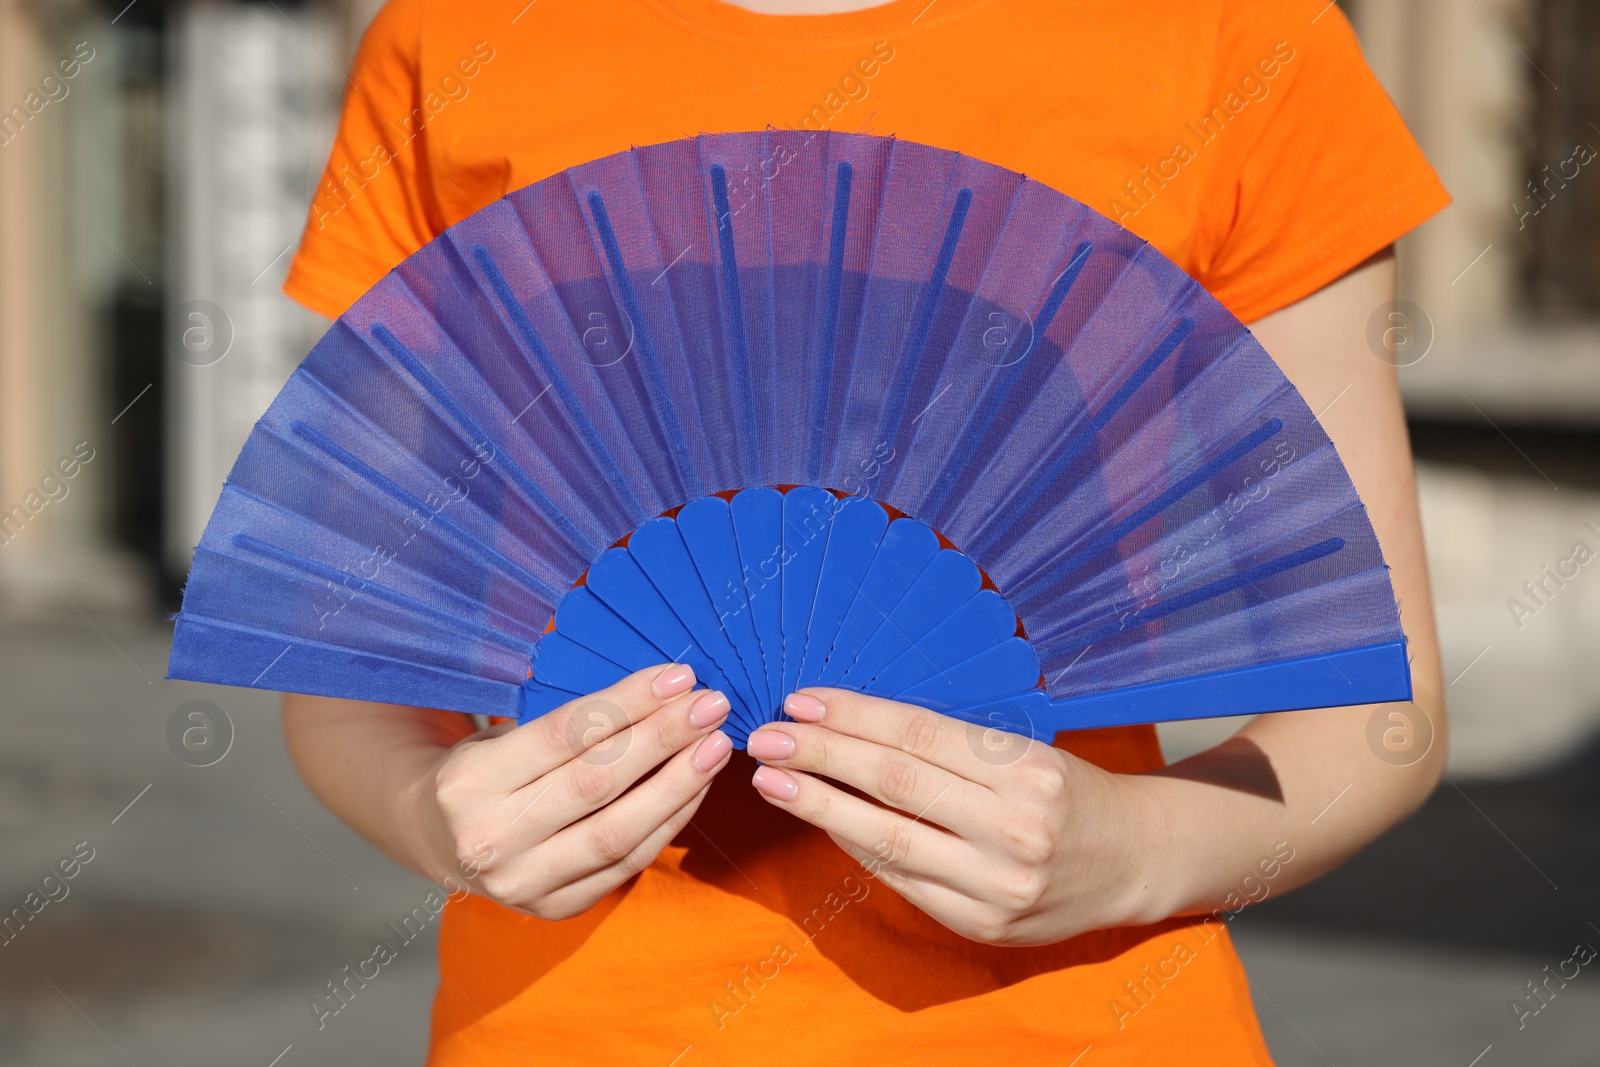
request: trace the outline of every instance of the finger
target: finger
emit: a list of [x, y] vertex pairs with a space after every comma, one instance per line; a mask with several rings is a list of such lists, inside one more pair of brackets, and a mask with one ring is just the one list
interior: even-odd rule
[[519, 725], [500, 736], [473, 743], [472, 752], [462, 754], [480, 787], [506, 795], [540, 778], [633, 725], [642, 722], [694, 687], [694, 670], [685, 664], [665, 664], [633, 673], [612, 686], [574, 700], [530, 722]]
[[553, 888], [570, 884], [625, 859], [696, 795], [730, 760], [733, 745], [725, 733], [717, 730], [701, 740], [684, 748], [646, 781], [602, 809], [558, 831], [536, 851]]
[[540, 841], [578, 820], [608, 806], [651, 771], [725, 722], [730, 706], [726, 697], [714, 691], [700, 691], [683, 694], [643, 721], [608, 738], [605, 742], [587, 747], [574, 758], [509, 797], [509, 805], [516, 810], [517, 833], [532, 833]]
[[875, 858], [847, 841], [834, 837], [835, 843], [862, 866], [868, 874], [949, 929], [967, 938], [984, 943], [995, 943], [1004, 939], [1007, 932], [999, 909], [935, 881], [905, 871], [891, 865], [878, 863]]
[[766, 802], [787, 811], [874, 857], [877, 862], [928, 879], [971, 896], [982, 896], [985, 888], [982, 872], [986, 862], [978, 850], [965, 841], [934, 826], [864, 800], [809, 774], [762, 766], [751, 780]]
[[620, 860], [587, 876], [551, 892], [540, 902], [538, 913], [548, 918], [564, 918], [584, 912], [615, 889], [647, 868], [690, 821], [708, 794], [710, 787], [709, 783], [683, 807], [647, 837], [633, 850]]
[[835, 731], [821, 725], [785, 723], [766, 725], [749, 736], [747, 751], [752, 757], [776, 767], [810, 772], [856, 788], [891, 807], [949, 829], [964, 837], [976, 837], [1003, 815], [994, 792], [902, 750]]
[[1008, 766], [1023, 757], [1037, 743], [1017, 735], [1003, 735], [1008, 742], [1014, 737], [1015, 743], [996, 748], [994, 736], [999, 732], [913, 705], [848, 690], [816, 688], [793, 693], [785, 700], [784, 711], [798, 721], [823, 725], [836, 732], [895, 748], [968, 780], [997, 790], [1006, 780]]

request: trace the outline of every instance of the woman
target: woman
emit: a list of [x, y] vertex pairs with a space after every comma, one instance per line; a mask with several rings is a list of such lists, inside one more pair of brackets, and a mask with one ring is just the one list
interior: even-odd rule
[[1379, 759], [1366, 742], [1371, 706], [1262, 716], [1219, 747], [1166, 768], [1150, 726], [1067, 734], [996, 759], [949, 718], [836, 689], [790, 695], [791, 722], [761, 729], [739, 755], [718, 729], [728, 705], [679, 665], [645, 671], [598, 695], [622, 712], [598, 723], [572, 705], [526, 727], [479, 731], [456, 714], [300, 696], [285, 698], [285, 730], [305, 781], [331, 808], [403, 865], [462, 891], [444, 913], [430, 1064], [935, 1062], [1270, 1063], [1225, 924], [1242, 905], [1324, 874], [1422, 802], [1437, 781], [1446, 744], [1442, 690], [1409, 451], [1393, 369], [1366, 341], [1367, 324], [1394, 296], [1393, 242], [1448, 200], [1363, 61], [1342, 13], [1319, 0], [1143, 4], [1017, 0], [584, 0], [392, 1], [369, 30], [353, 70], [338, 138], [287, 287], [310, 308], [334, 316], [410, 252], [479, 206], [574, 163], [698, 132], [785, 127], [894, 134], [1022, 171], [1121, 222], [1175, 260], [1248, 324], [1323, 420], [1368, 508], [1404, 610], [1417, 698], [1403, 713], [1432, 723], [1433, 748], [1406, 767]]

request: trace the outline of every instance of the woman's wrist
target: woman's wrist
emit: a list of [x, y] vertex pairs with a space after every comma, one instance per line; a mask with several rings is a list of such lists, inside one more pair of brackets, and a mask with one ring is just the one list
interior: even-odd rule
[[452, 874], [459, 877], [461, 862], [456, 853], [454, 838], [446, 822], [438, 795], [437, 774], [453, 746], [426, 745], [406, 754], [397, 795], [397, 808], [402, 814], [395, 827], [402, 839], [395, 844], [403, 853], [405, 865], [414, 871], [439, 883]]
[[1105, 926], [1146, 925], [1164, 920], [1178, 911], [1188, 890], [1184, 865], [1171, 862], [1176, 851], [1172, 837], [1173, 813], [1167, 808], [1168, 797], [1145, 776], [1108, 773], [1109, 787], [1106, 809], [1114, 829], [1108, 828], [1105, 837], [1108, 852], [1121, 876], [1120, 886], [1110, 901]]
[[1129, 794], [1128, 805], [1147, 829], [1130, 837], [1130, 853], [1153, 884], [1153, 890], [1138, 902], [1137, 922], [1150, 923], [1181, 915], [1200, 915], [1220, 908], [1234, 910], [1241, 905], [1241, 887], [1263, 859], [1270, 860], [1283, 835], [1287, 810], [1281, 801], [1183, 778], [1156, 774], [1118, 775]]
[[289, 694], [284, 697], [284, 729], [289, 751], [306, 785], [328, 808], [380, 850], [411, 871], [436, 881], [457, 868], [438, 804], [434, 775], [453, 746], [473, 732], [470, 718], [428, 709]]

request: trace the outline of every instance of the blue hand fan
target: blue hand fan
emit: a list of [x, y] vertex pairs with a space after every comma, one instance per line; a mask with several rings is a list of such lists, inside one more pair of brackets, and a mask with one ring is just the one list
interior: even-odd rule
[[605, 157], [520, 190], [450, 228], [376, 285], [326, 333], [249, 436], [196, 552], [170, 659], [173, 677], [529, 719], [649, 665], [680, 660], [732, 700], [729, 730], [739, 744], [799, 686], [848, 686], [1044, 739], [1064, 729], [1410, 699], [1410, 679], [1394, 595], [1368, 518], [1334, 449], [1299, 395], [1246, 329], [1181, 270], [1127, 230], [1036, 181], [962, 155], [890, 138], [770, 130], [682, 140]]

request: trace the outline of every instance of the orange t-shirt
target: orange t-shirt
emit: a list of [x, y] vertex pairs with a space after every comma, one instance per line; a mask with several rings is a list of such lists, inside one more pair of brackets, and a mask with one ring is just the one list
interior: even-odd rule
[[[392, 0], [368, 31], [353, 69], [341, 127], [286, 289], [309, 307], [334, 316], [439, 231], [508, 192], [591, 158], [700, 132], [796, 127], [898, 135], [1022, 171], [1125, 224], [1186, 270], [1248, 322], [1320, 289], [1442, 208], [1448, 198], [1363, 61], [1344, 16], [1322, 0], [1206, 0], [1140, 5], [1117, 0], [898, 0], [866, 11], [828, 16], [760, 16], [714, 0]], [[738, 753], [690, 825], [651, 868], [586, 914], [557, 924], [522, 916], [473, 896], [445, 910], [430, 1064], [619, 1063], [741, 1064], [769, 1055], [793, 1064], [1070, 1063], [1092, 1048], [1087, 1064], [1269, 1063], [1243, 972], [1220, 922], [1188, 920], [1097, 932], [1052, 946], [1016, 950], [981, 946], [954, 935], [865, 874], [823, 834], [762, 802], [748, 785], [753, 763]], [[1062, 735], [1057, 744], [1116, 772], [1139, 773], [1163, 762], [1152, 727]]]

